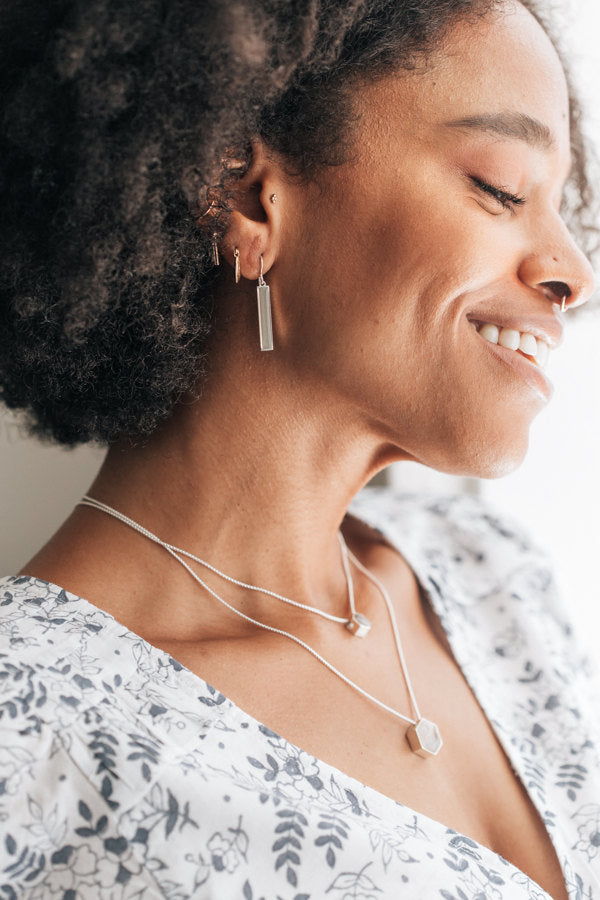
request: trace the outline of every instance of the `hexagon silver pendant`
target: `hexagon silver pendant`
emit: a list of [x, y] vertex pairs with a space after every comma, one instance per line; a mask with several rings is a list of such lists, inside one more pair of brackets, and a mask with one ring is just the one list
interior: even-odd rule
[[444, 744], [438, 728], [436, 724], [422, 717], [419, 721], [409, 727], [406, 732], [406, 737], [411, 750], [416, 754], [422, 757], [436, 756]]
[[350, 620], [346, 623], [346, 627], [355, 637], [363, 638], [368, 634], [371, 628], [371, 621], [365, 616], [359, 612], [355, 612]]

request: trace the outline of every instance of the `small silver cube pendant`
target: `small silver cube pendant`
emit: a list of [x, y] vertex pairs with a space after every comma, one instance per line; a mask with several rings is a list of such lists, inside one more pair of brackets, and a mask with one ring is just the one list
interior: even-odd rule
[[411, 750], [416, 754], [422, 757], [436, 756], [442, 747], [443, 743], [438, 727], [432, 722], [422, 717], [419, 721], [409, 727], [406, 732], [406, 737]]
[[346, 624], [346, 628], [356, 637], [363, 638], [368, 634], [371, 628], [371, 622], [367, 617], [360, 613], [356, 612]]

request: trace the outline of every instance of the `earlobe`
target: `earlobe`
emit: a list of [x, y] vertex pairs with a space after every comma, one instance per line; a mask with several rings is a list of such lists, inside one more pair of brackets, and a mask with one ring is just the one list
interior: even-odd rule
[[266, 225], [253, 222], [234, 210], [231, 215], [226, 234], [220, 245], [221, 255], [231, 266], [234, 270], [236, 284], [242, 278], [253, 281], [259, 278], [262, 257], [263, 272], [267, 272], [271, 267], [276, 257], [275, 249], [270, 230]]

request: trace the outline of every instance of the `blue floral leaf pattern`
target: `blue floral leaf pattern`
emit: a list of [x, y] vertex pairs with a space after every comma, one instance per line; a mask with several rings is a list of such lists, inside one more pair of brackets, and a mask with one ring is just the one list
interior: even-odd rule
[[79, 813], [86, 821], [90, 822], [92, 819], [92, 812], [84, 801], [80, 800], [78, 805]]

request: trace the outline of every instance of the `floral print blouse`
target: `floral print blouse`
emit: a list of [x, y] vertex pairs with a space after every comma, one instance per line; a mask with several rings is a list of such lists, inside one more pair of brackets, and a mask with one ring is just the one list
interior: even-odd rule
[[[447, 900], [548, 900], [548, 894], [522, 872], [487, 847], [371, 789], [278, 736], [164, 652], [153, 647], [93, 605], [55, 585], [28, 577], [0, 578], [0, 899], [5, 900], [149, 900], [153, 898], [219, 900], [383, 900], [390, 898], [443, 898]], [[385, 536], [407, 558], [444, 629], [455, 657], [539, 813], [557, 852], [571, 900], [600, 900], [600, 787], [598, 711], [591, 689], [594, 684], [564, 622], [547, 562], [519, 531], [466, 497], [431, 500], [369, 488], [356, 499], [350, 510]]]

